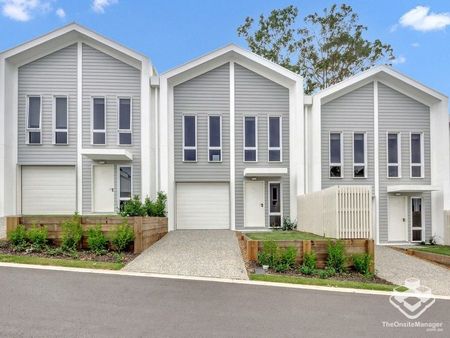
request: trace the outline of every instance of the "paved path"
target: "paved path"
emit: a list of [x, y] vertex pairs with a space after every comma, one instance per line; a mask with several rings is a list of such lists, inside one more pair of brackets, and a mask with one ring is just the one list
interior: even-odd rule
[[211, 277], [238, 279], [248, 279], [246, 271], [235, 232], [228, 230], [178, 230], [169, 233], [127, 265], [123, 270], [138, 272], [148, 272], [177, 275]]
[[385, 246], [377, 246], [375, 253], [375, 264], [378, 276], [387, 280], [393, 283], [401, 285], [407, 278], [414, 277], [420, 279], [422, 285], [426, 285], [432, 289], [433, 294], [442, 295], [450, 295], [450, 269], [445, 268], [435, 264], [406, 254]]

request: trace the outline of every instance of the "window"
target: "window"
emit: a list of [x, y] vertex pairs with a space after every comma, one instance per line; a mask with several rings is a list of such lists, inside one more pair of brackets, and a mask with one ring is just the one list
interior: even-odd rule
[[367, 168], [366, 161], [366, 133], [354, 133], [353, 138], [353, 174], [354, 178], [365, 178], [367, 173], [366, 166]]
[[55, 111], [54, 120], [54, 144], [68, 144], [68, 101], [67, 97], [54, 97], [54, 107]]
[[132, 195], [132, 167], [128, 166], [119, 166], [119, 199], [120, 209], [122, 209], [123, 204], [127, 201], [131, 199]]
[[411, 161], [411, 166], [410, 173], [412, 178], [419, 178], [423, 177], [423, 139], [421, 133], [411, 133], [410, 139]]
[[411, 203], [412, 209], [411, 207], [412, 231], [412, 241], [415, 242], [421, 242], [422, 240], [422, 228], [423, 230], [422, 223], [422, 198], [415, 197], [411, 197]]
[[269, 182], [269, 217], [270, 227], [275, 227], [273, 228], [281, 227], [281, 221], [282, 217], [281, 212], [281, 186], [279, 182]]
[[400, 177], [401, 170], [400, 163], [400, 156], [401, 158], [400, 151], [400, 133], [387, 133], [387, 167], [388, 177], [392, 178], [396, 178]]
[[41, 122], [42, 118], [41, 113], [41, 96], [29, 96], [28, 99], [27, 125], [27, 144], [41, 144]]
[[222, 121], [221, 116], [209, 116], [209, 126], [208, 124], [209, 131], [208, 133], [209, 137], [208, 154], [210, 162], [222, 162], [222, 156], [221, 158], [222, 152]]
[[244, 119], [244, 161], [249, 162], [257, 162], [257, 120], [255, 116], [245, 116]]
[[197, 119], [195, 115], [185, 115], [183, 118], [183, 160], [186, 161], [193, 161], [193, 162], [197, 161], [197, 142], [196, 138], [197, 130]]
[[268, 133], [269, 135], [268, 154], [268, 158], [270, 162], [275, 161], [273, 162], [281, 161], [281, 136], [282, 132], [281, 125], [281, 117], [269, 117], [268, 125], [269, 127]]
[[330, 178], [340, 178], [343, 176], [342, 173], [342, 133], [337, 133], [331, 132], [329, 138], [329, 163], [330, 173], [329, 171]]
[[132, 134], [131, 127], [132, 123], [131, 108], [131, 98], [119, 98], [119, 112], [118, 125], [119, 145], [128, 145], [132, 144]]
[[106, 143], [106, 134], [105, 111], [105, 98], [93, 98], [93, 122], [92, 143], [101, 145]]

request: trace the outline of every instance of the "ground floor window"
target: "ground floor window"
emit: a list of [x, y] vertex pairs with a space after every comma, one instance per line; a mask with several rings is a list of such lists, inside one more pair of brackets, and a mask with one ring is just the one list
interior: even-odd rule
[[412, 241], [416, 242], [420, 242], [424, 239], [422, 239], [423, 226], [422, 207], [422, 198], [418, 197], [414, 197], [412, 198], [411, 199], [411, 213], [412, 237]]
[[269, 182], [269, 194], [268, 192], [269, 200], [269, 227], [281, 227], [281, 222], [282, 218], [281, 213], [281, 184], [278, 182]]
[[132, 195], [132, 167], [130, 166], [119, 166], [119, 197], [120, 209], [121, 211], [125, 202], [131, 199]]

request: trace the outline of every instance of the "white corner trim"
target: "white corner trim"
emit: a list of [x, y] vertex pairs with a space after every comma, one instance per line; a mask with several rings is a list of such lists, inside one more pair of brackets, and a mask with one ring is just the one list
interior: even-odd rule
[[229, 91], [230, 99], [230, 159], [230, 220], [231, 230], [235, 230], [236, 226], [235, 213], [235, 74], [234, 63], [232, 60], [230, 63], [230, 87]]
[[147, 61], [143, 61], [141, 67], [141, 105], [140, 109], [141, 125], [141, 199], [143, 202], [146, 197], [151, 195], [151, 175], [153, 174], [151, 171], [151, 162], [152, 158], [150, 153], [155, 149], [151, 141], [150, 130], [151, 132], [150, 113], [150, 87], [149, 82], [150, 66]]
[[378, 244], [380, 243], [379, 232], [379, 193], [380, 189], [379, 184], [379, 104], [378, 85], [378, 81], [374, 80], [374, 91], [373, 95], [374, 103], [374, 174], [375, 212], [375, 221], [376, 243]]
[[82, 128], [83, 128], [82, 123], [83, 108], [82, 101], [82, 43], [78, 41], [77, 46], [77, 194], [76, 198], [77, 202], [77, 210], [81, 215], [82, 211], [83, 190], [82, 183], [82, 156], [81, 152], [82, 148], [82, 135], [83, 137]]

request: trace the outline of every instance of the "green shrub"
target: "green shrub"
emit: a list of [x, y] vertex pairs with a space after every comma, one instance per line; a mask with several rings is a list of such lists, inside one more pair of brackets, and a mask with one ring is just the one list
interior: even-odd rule
[[291, 246], [292, 247], [282, 248], [277, 248], [275, 259], [273, 266], [274, 270], [278, 272], [284, 272], [290, 270], [294, 268], [296, 262], [297, 252], [296, 248]]
[[133, 228], [130, 226], [125, 222], [125, 223], [118, 225], [116, 229], [114, 230], [113, 235], [112, 242], [115, 247], [115, 249], [119, 252], [125, 251], [130, 245], [133, 241], [135, 237]]
[[269, 262], [270, 261], [269, 256], [266, 252], [263, 251], [258, 253], [258, 261], [259, 265], [263, 266], [266, 265], [270, 265]]
[[61, 226], [62, 230], [62, 238], [61, 247], [63, 250], [70, 251], [77, 250], [80, 244], [83, 234], [83, 230], [81, 224], [81, 219], [77, 212], [72, 217], [72, 218], [63, 222]]
[[333, 268], [337, 273], [341, 273], [345, 271], [345, 264], [346, 260], [345, 251], [344, 245], [342, 241], [338, 241], [332, 242], [330, 241], [328, 244], [328, 250], [327, 267], [329, 268]]
[[141, 216], [145, 216], [146, 214], [146, 210], [138, 195], [135, 195], [133, 198], [128, 201], [125, 202], [122, 207], [119, 213], [121, 216], [126, 217]]
[[88, 229], [87, 234], [87, 240], [88, 248], [97, 255], [99, 255], [104, 254], [107, 250], [108, 241], [102, 231], [101, 225], [97, 225], [94, 227], [92, 227]]
[[357, 254], [352, 257], [354, 267], [356, 271], [366, 276], [368, 276], [372, 273], [370, 273], [370, 268], [372, 263], [373, 257], [369, 254], [365, 253], [363, 254]]
[[27, 239], [33, 246], [35, 248], [39, 250], [43, 249], [47, 244], [48, 240], [48, 231], [47, 227], [43, 226], [44, 227], [37, 227], [37, 226], [33, 224], [31, 228], [26, 231], [26, 235]]
[[147, 196], [144, 203], [144, 207], [146, 215], [150, 217], [165, 217], [166, 215], [166, 207], [167, 197], [165, 193], [163, 192], [158, 192], [157, 197], [155, 201], [149, 200], [151, 199]]
[[273, 241], [264, 241], [263, 244], [263, 255], [265, 255], [266, 259], [266, 264], [264, 265], [269, 265], [272, 269], [274, 266], [274, 264], [276, 260], [277, 250], [277, 244]]
[[9, 233], [8, 238], [12, 245], [16, 247], [24, 247], [26, 244], [26, 230], [24, 225], [18, 225], [18, 227], [14, 230]]
[[283, 221], [282, 230], [285, 231], [291, 231], [297, 229], [297, 223], [295, 220], [293, 221], [289, 218], [291, 217], [284, 217]]
[[314, 273], [316, 269], [317, 263], [317, 258], [315, 252], [308, 252], [304, 254], [302, 266], [300, 268], [300, 272], [306, 275], [310, 275]]
[[326, 279], [332, 277], [336, 275], [336, 271], [335, 269], [331, 267], [327, 267], [327, 268], [319, 270], [316, 270], [316, 272], [321, 279]]

